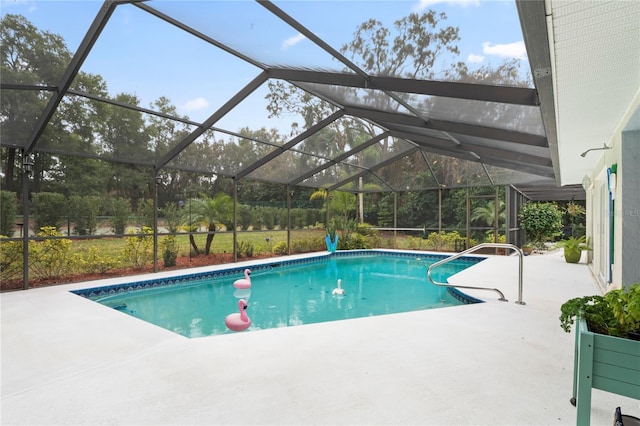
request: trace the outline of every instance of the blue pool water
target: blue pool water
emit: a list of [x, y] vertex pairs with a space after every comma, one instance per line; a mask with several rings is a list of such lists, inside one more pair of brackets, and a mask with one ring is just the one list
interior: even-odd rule
[[[270, 262], [263, 265], [250, 267], [252, 286], [250, 290], [237, 290], [232, 283], [243, 276], [242, 270], [236, 266], [231, 270], [174, 278], [160, 282], [154, 281], [75, 291], [79, 294], [127, 314], [190, 338], [232, 333], [226, 326], [224, 320], [227, 315], [238, 312], [238, 301], [241, 297], [248, 301], [247, 313], [253, 323], [248, 331], [270, 328], [282, 327], [459, 305], [476, 301], [456, 291], [432, 285], [426, 278], [427, 266], [443, 258], [439, 256], [377, 252], [358, 252], [342, 255], [333, 255], [291, 262]], [[433, 270], [433, 279], [444, 282], [450, 276], [478, 262], [482, 258], [463, 258]], [[345, 295], [332, 295], [339, 278]]]

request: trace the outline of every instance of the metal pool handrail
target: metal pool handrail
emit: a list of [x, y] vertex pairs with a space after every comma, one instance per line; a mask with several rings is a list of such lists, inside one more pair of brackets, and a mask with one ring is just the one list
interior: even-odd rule
[[522, 305], [526, 303], [522, 300], [523, 284], [523, 253], [521, 249], [513, 244], [497, 243], [482, 243], [475, 246], [439, 261], [429, 266], [427, 270], [427, 277], [431, 283], [438, 286], [463, 288], [467, 289], [496, 291], [500, 296], [500, 301], [507, 301], [503, 293], [499, 289], [495, 288], [480, 287], [456, 285], [449, 284], [448, 282], [444, 283], [434, 281], [431, 275], [433, 269], [439, 266], [454, 260], [465, 255], [483, 248], [505, 248], [515, 250], [519, 257], [519, 271], [518, 294], [518, 299], [515, 303]]

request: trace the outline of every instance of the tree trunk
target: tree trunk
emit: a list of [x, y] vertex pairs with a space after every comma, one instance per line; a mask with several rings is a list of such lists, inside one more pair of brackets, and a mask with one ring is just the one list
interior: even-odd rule
[[190, 233], [189, 238], [191, 245], [196, 256], [200, 254], [199, 250], [196, 244], [193, 234]]
[[207, 234], [205, 250], [205, 255], [209, 255], [212, 242], [214, 238], [216, 229], [215, 224], [210, 224], [208, 229], [209, 233]]

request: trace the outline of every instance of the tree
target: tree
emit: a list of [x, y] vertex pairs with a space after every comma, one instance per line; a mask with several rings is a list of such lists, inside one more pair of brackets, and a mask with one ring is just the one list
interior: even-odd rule
[[[458, 27], [443, 26], [447, 18], [445, 13], [437, 13], [432, 10], [421, 14], [413, 13], [394, 22], [395, 32], [388, 29], [379, 21], [371, 19], [363, 23], [357, 28], [352, 41], [342, 46], [341, 53], [348, 55], [353, 59], [368, 73], [376, 75], [394, 76], [399, 77], [432, 79], [440, 72], [447, 70], [450, 66], [445, 65], [448, 61], [440, 61], [443, 53], [448, 52], [455, 57], [460, 53], [456, 43], [460, 40]], [[454, 63], [454, 67], [459, 65]]]
[[[102, 154], [103, 132], [110, 127], [104, 123], [111, 121], [111, 128], [127, 128], [123, 122], [113, 122], [113, 114], [109, 113], [113, 108], [104, 103], [80, 96], [65, 96], [60, 103], [57, 111], [51, 118], [38, 142], [38, 146], [72, 155], [57, 155], [40, 152], [33, 152], [34, 168], [32, 191], [37, 192], [45, 191], [63, 193], [66, 197], [73, 195], [103, 195], [109, 179], [111, 166], [91, 158]], [[62, 37], [45, 31], [40, 31], [22, 16], [8, 14], [1, 19], [0, 34], [2, 45], [2, 82], [28, 85], [57, 86], [71, 59], [71, 55]], [[2, 123], [2, 160], [5, 164], [4, 188], [13, 190], [15, 186], [15, 169], [22, 167], [16, 156], [16, 148], [11, 144], [24, 145], [33, 130], [33, 125], [51, 96], [48, 90], [5, 90], [3, 94], [0, 116]], [[101, 76], [78, 72], [70, 88], [108, 98], [107, 84]]]
[[[42, 142], [52, 149], [71, 155], [56, 155], [47, 171], [47, 190], [63, 193], [68, 197], [72, 195], [89, 195], [102, 196], [109, 185], [109, 181], [112, 175], [112, 164], [90, 157], [98, 157], [101, 152], [100, 144], [102, 131], [106, 128], [105, 121], [109, 118], [107, 104], [79, 96], [65, 96], [59, 106], [59, 112], [55, 114], [45, 131]], [[108, 92], [106, 82], [99, 76], [80, 72], [73, 81], [72, 88], [81, 91], [108, 98]]]
[[16, 195], [8, 191], [0, 191], [0, 236], [14, 237], [13, 236], [16, 224], [17, 201], [15, 196]]
[[56, 162], [47, 171], [48, 178], [43, 188], [48, 191], [61, 193], [68, 197], [76, 195], [85, 196], [104, 196], [105, 190], [109, 185], [112, 174], [112, 165], [104, 161], [89, 158], [85, 158], [73, 156], [55, 156]]
[[[444, 60], [445, 53], [455, 58], [459, 53], [456, 43], [460, 40], [458, 28], [445, 25], [446, 14], [429, 11], [421, 14], [413, 13], [395, 22], [392, 29], [386, 27], [379, 21], [370, 19], [357, 27], [352, 41], [342, 46], [340, 51], [368, 74], [400, 77], [432, 79], [439, 74], [457, 74], [458, 62]], [[281, 82], [269, 83], [268, 105], [269, 117], [276, 117], [286, 113], [301, 116], [307, 127], [334, 112], [334, 106], [292, 85]], [[328, 125], [325, 131], [333, 132], [333, 136], [326, 138], [324, 156], [333, 157], [375, 136], [380, 131], [369, 123], [345, 117]], [[362, 97], [362, 92], [347, 88], [336, 88], [343, 98], [357, 98], [367, 105], [373, 105], [393, 112], [399, 105], [388, 96], [380, 96], [376, 91], [368, 91]], [[384, 158], [400, 148], [391, 143], [392, 137], [386, 139], [360, 152], [351, 160], [361, 166], [368, 164], [372, 157]], [[360, 197], [358, 208], [360, 221], [364, 220], [364, 204], [361, 193], [366, 183], [361, 179], [357, 182]], [[388, 174], [394, 174], [393, 170], [403, 164], [388, 166]], [[344, 177], [335, 175], [336, 180]], [[417, 169], [409, 167], [413, 173]]]
[[[1, 54], [0, 75], [2, 83], [53, 86], [57, 85], [72, 57], [61, 36], [44, 31], [40, 31], [21, 15], [6, 14], [0, 21], [0, 34]], [[0, 106], [0, 122], [2, 122], [0, 138], [7, 147], [3, 151], [4, 171], [5, 175], [3, 189], [11, 191], [16, 190], [16, 164], [22, 164], [17, 162], [17, 149], [13, 144], [23, 145], [33, 129], [33, 124], [43, 109], [50, 96], [47, 91], [25, 90], [3, 90]], [[39, 190], [39, 173], [34, 173], [34, 190]], [[39, 162], [43, 157], [36, 156], [35, 171], [44, 169]]]
[[[100, 141], [103, 148], [101, 155], [125, 162], [130, 164], [117, 163], [113, 165], [113, 177], [108, 188], [119, 196], [130, 199], [134, 212], [138, 209], [134, 203], [140, 198], [149, 193], [149, 169], [135, 164], [149, 158], [153, 158], [153, 153], [149, 146], [149, 137], [146, 133], [145, 123], [140, 112], [113, 105], [108, 105], [105, 112], [105, 127], [100, 132]], [[116, 96], [114, 100], [118, 102], [136, 106], [140, 103], [136, 96], [122, 93]]]
[[523, 205], [519, 213], [520, 224], [525, 231], [527, 238], [534, 242], [537, 247], [542, 248], [544, 242], [560, 234], [562, 226], [562, 213], [555, 203], [543, 202], [531, 202]]
[[437, 192], [432, 190], [427, 190], [423, 191], [412, 191], [405, 193], [398, 209], [399, 227], [418, 227], [422, 226], [431, 227], [438, 227], [438, 203]]
[[195, 214], [195, 221], [207, 226], [209, 232], [206, 239], [205, 254], [209, 255], [212, 242], [217, 230], [217, 224], [227, 222], [233, 213], [233, 200], [229, 195], [222, 193], [218, 193], [211, 198], [202, 193], [201, 196], [193, 206]]
[[[186, 124], [160, 116], [148, 115], [145, 122], [145, 134], [149, 137], [149, 148], [155, 151], [156, 158], [160, 159], [166, 154], [181, 140], [189, 134], [190, 129]], [[198, 179], [196, 175], [175, 169], [166, 168], [156, 171], [156, 176], [160, 177], [162, 184], [161, 191], [158, 191], [158, 205], [164, 205], [173, 203], [175, 207], [175, 201], [181, 193], [185, 193], [192, 182]], [[176, 108], [167, 97], [160, 97], [151, 104], [151, 109], [170, 116], [180, 117]], [[192, 158], [181, 153], [177, 161], [192, 165], [199, 164], [194, 161], [200, 157], [199, 161], [206, 160], [200, 152]]]

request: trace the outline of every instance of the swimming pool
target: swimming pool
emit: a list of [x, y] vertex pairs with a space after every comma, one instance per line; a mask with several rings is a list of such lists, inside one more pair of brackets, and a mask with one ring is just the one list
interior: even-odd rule
[[[410, 252], [350, 251], [286, 261], [271, 259], [263, 264], [250, 266], [252, 287], [247, 290], [234, 288], [233, 282], [242, 277], [244, 268], [235, 267], [210, 272], [96, 288], [72, 291], [77, 294], [135, 317], [190, 338], [232, 333], [225, 324], [225, 316], [238, 312], [238, 302], [241, 297], [248, 302], [247, 313], [251, 320], [249, 331], [419, 310], [454, 306], [478, 301], [453, 289], [434, 286], [426, 278], [427, 266], [447, 256]], [[444, 281], [450, 276], [481, 261], [482, 257], [464, 257], [434, 270], [435, 280]], [[332, 294], [340, 279], [344, 295]]]

